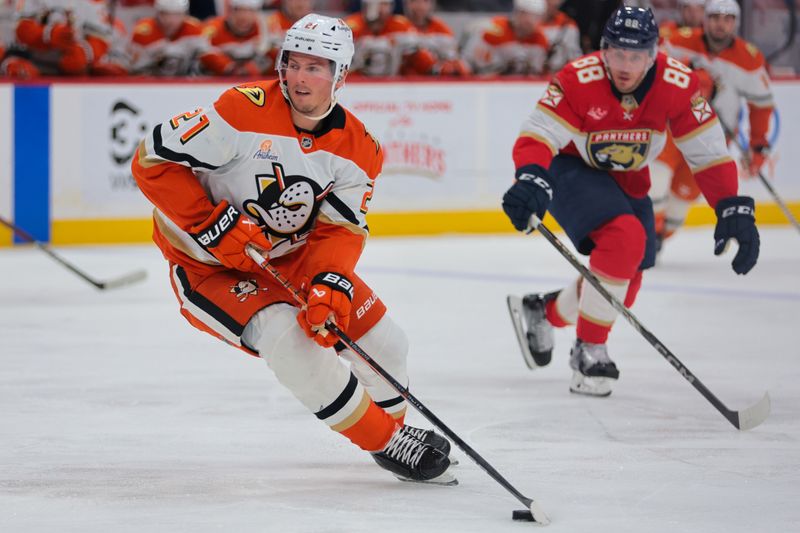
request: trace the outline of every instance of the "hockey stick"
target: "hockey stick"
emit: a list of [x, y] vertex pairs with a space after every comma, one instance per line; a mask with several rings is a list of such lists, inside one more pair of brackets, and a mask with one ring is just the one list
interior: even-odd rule
[[[521, 493], [471, 447], [449, 428], [435, 415], [430, 411], [399, 382], [383, 368], [354, 341], [331, 321], [326, 321], [325, 328], [335, 335], [391, 386], [426, 419], [439, 429], [479, 466], [527, 508], [533, 521], [541, 525], [549, 524], [549, 519], [536, 502]], [[302, 294], [274, 267], [254, 248], [248, 246], [247, 251], [248, 255], [265, 270], [273, 276], [286, 290], [291, 293], [296, 302], [305, 308], [306, 302]], [[522, 518], [518, 510], [512, 516]]]
[[761, 424], [768, 416], [770, 412], [770, 398], [766, 392], [762, 399], [752, 406], [740, 411], [734, 411], [725, 406], [656, 336], [640, 323], [638, 319], [616, 298], [606, 290], [594, 274], [581, 263], [572, 253], [534, 214], [531, 218], [531, 227], [527, 233], [538, 230], [545, 238], [603, 297], [618, 312], [625, 317], [628, 322], [691, 384], [733, 425], [739, 430], [749, 430]]
[[53, 259], [72, 272], [92, 285], [101, 290], [113, 289], [139, 282], [146, 278], [146, 271], [140, 269], [116, 278], [104, 281], [99, 281], [91, 277], [55, 253], [50, 247], [34, 238], [31, 234], [0, 216], [0, 223], [10, 229], [24, 240], [34, 245]]
[[[800, 232], [800, 225], [788, 207], [778, 194], [777, 192], [764, 175], [759, 168], [757, 175], [761, 182], [766, 188], [791, 224]], [[749, 159], [747, 156], [747, 152], [739, 141], [736, 135], [732, 132], [720, 121], [720, 123], [727, 138], [731, 139], [746, 161], [749, 163]]]

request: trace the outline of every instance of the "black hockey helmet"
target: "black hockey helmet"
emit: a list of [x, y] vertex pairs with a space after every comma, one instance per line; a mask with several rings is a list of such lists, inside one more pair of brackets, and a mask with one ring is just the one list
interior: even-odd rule
[[626, 49], [649, 50], [655, 51], [659, 36], [658, 26], [651, 8], [644, 9], [639, 7], [623, 6], [616, 10], [606, 23], [602, 38], [601, 48], [613, 47]]

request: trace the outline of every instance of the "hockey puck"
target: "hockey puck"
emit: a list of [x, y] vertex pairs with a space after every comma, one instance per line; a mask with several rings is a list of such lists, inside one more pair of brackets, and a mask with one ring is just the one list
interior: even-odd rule
[[512, 513], [512, 519], [516, 521], [524, 521], [535, 522], [534, 518], [532, 514], [529, 510], [514, 510]]

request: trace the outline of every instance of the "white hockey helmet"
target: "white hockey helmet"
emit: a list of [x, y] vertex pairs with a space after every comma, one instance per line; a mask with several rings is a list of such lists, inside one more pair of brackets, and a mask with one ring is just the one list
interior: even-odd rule
[[156, 11], [172, 13], [188, 13], [189, 9], [189, 0], [155, 0], [154, 6]]
[[333, 70], [333, 82], [331, 92], [331, 107], [324, 116], [311, 118], [322, 118], [327, 115], [336, 103], [337, 84], [342, 81], [350, 67], [354, 53], [353, 37], [351, 28], [341, 19], [312, 13], [295, 22], [286, 33], [276, 66], [284, 96], [291, 101], [288, 96], [283, 68], [288, 63], [289, 53], [296, 52], [326, 59], [332, 62]]
[[741, 13], [739, 4], [734, 0], [708, 0], [705, 4], [705, 12], [706, 16], [715, 15], [732, 15], [739, 21]]
[[263, 7], [264, 0], [229, 0], [229, 6], [232, 8], [241, 8], [259, 10]]
[[521, 11], [534, 14], [545, 15], [547, 8], [546, 0], [513, 0], [513, 9], [516, 11]]

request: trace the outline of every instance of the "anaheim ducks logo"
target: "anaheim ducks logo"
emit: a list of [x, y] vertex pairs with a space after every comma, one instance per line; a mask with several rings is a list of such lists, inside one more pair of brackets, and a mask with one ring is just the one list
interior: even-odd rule
[[313, 225], [320, 203], [332, 188], [333, 182], [329, 183], [324, 190], [314, 181], [304, 176], [296, 175], [286, 176], [281, 164], [272, 162], [273, 174], [258, 174], [256, 177], [259, 195], [257, 200], [245, 200], [243, 208], [273, 235], [284, 238], [291, 238], [294, 242], [301, 235], [310, 230]]
[[646, 160], [651, 138], [650, 130], [623, 130], [621, 131], [608, 131], [591, 133], [587, 138], [587, 150], [593, 166], [601, 169], [622, 171], [639, 169]]

